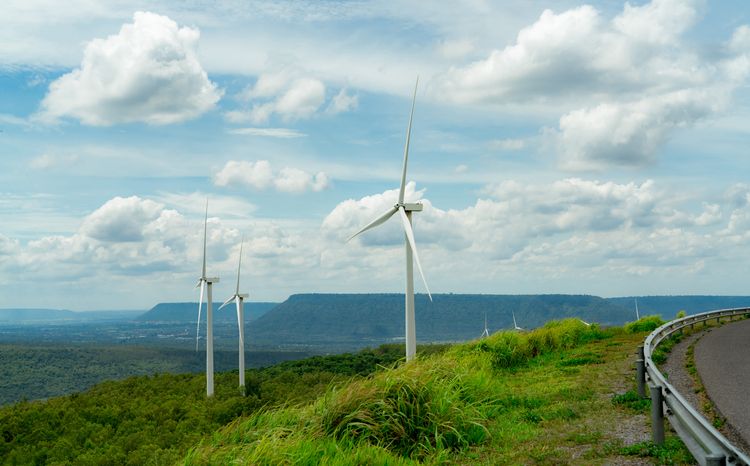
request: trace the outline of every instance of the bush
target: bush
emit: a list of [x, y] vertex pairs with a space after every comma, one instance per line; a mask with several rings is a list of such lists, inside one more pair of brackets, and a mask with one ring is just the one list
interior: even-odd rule
[[646, 316], [637, 321], [626, 324], [625, 329], [626, 333], [630, 333], [651, 332], [665, 323], [660, 316], [656, 315], [652, 315], [650, 316]]

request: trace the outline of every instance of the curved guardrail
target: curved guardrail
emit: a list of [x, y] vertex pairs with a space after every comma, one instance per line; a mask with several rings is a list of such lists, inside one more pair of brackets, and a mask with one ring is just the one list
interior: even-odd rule
[[739, 308], [713, 311], [692, 315], [669, 322], [658, 328], [647, 337], [642, 348], [639, 348], [639, 357], [637, 364], [638, 391], [641, 396], [645, 396], [645, 387], [648, 382], [652, 403], [651, 412], [654, 443], [661, 444], [664, 440], [664, 428], [663, 421], [665, 413], [673, 427], [699, 464], [703, 466], [724, 465], [735, 465], [750, 466], [750, 457], [732, 444], [703, 416], [683, 398], [666, 379], [652, 359], [653, 352], [663, 340], [688, 327], [694, 328], [695, 324], [702, 323], [716, 319], [720, 323], [722, 318], [732, 319], [737, 316], [744, 316], [750, 314], [750, 308]]

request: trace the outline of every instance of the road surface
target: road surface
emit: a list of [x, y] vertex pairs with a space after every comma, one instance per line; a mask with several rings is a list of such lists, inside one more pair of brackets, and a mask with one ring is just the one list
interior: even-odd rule
[[744, 440], [746, 445], [750, 444], [750, 320], [743, 320], [735, 323], [726, 324], [708, 333], [697, 342], [694, 352], [696, 366], [707, 392], [714, 404], [740, 437]]

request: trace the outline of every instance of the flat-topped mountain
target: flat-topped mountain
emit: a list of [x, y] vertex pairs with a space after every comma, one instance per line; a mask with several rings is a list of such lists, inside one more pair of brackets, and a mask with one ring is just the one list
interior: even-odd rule
[[[173, 322], [195, 322], [197, 318], [197, 314], [198, 302], [184, 302], [182, 303], [159, 303], [144, 314], [138, 316], [137, 320], [144, 321]], [[246, 321], [252, 321], [257, 319], [278, 304], [270, 302], [251, 302], [244, 302], [244, 315]], [[234, 303], [232, 303], [220, 311], [217, 311], [222, 304], [221, 302], [213, 302], [214, 319], [217, 321], [236, 321], [236, 309]], [[206, 318], [206, 307], [204, 302], [201, 318], [203, 322]]]
[[[426, 295], [420, 294], [415, 296], [417, 333], [419, 342], [436, 341], [455, 341], [476, 338], [483, 333], [485, 314], [490, 332], [513, 327], [513, 312], [520, 327], [531, 328], [540, 326], [549, 320], [575, 316], [589, 322], [596, 322], [606, 325], [617, 325], [633, 319], [631, 310], [602, 298], [588, 295], [494, 295], [436, 294], [431, 302]], [[302, 343], [358, 341], [364, 344], [402, 339], [404, 335], [404, 294], [299, 294], [293, 295], [260, 318], [248, 330], [252, 339], [257, 342], [275, 341], [289, 343]]]

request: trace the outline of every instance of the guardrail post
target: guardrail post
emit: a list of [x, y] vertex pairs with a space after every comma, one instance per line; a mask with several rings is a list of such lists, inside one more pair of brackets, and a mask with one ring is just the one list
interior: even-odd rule
[[653, 441], [656, 445], [664, 445], [664, 425], [663, 402], [663, 397], [661, 387], [657, 386], [650, 386], [651, 404], [652, 435]]
[[726, 466], [726, 458], [724, 454], [716, 453], [706, 455], [705, 460], [705, 466]]
[[644, 348], [641, 344], [638, 348], [636, 364], [637, 389], [639, 397], [646, 398], [645, 385], [645, 365]]

